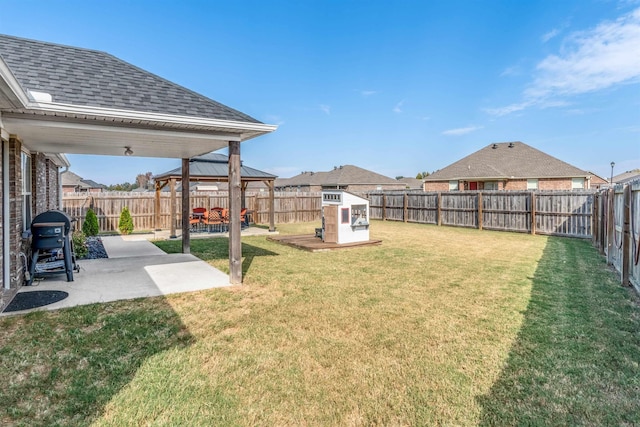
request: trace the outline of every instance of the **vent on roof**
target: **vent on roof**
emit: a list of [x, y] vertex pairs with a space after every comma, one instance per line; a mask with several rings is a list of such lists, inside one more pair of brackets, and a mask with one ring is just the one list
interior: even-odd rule
[[513, 148], [515, 146], [513, 142], [510, 142], [508, 146], [509, 148]]
[[494, 143], [492, 146], [492, 149], [497, 149], [497, 144]]

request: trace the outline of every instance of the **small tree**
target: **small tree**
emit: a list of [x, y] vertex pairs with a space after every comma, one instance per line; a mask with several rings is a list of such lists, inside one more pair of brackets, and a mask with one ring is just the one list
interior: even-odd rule
[[87, 236], [96, 236], [99, 232], [99, 226], [97, 216], [92, 209], [88, 209], [85, 220], [83, 223], [82, 228], [83, 233]]
[[130, 213], [127, 207], [125, 206], [122, 211], [120, 217], [118, 226], [121, 233], [126, 235], [132, 233], [134, 228], [132, 218]]

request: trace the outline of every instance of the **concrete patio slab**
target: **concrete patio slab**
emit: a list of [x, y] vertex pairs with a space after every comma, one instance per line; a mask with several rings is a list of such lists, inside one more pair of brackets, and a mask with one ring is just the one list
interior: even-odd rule
[[36, 310], [52, 310], [81, 305], [180, 293], [230, 286], [228, 276], [193, 255], [187, 254], [167, 254], [155, 246], [145, 238], [129, 240], [120, 236], [103, 237], [103, 243], [110, 258], [78, 261], [80, 272], [74, 273], [74, 282], [67, 282], [65, 275], [50, 276], [43, 280], [35, 280], [33, 286], [22, 287], [18, 293], [37, 291], [63, 291], [69, 294], [65, 299], [48, 305], [32, 309], [0, 314], [0, 316], [23, 313]]

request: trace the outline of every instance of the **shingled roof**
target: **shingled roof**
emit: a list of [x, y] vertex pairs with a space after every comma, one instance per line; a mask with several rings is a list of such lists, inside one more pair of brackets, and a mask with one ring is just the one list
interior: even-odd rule
[[135, 66], [104, 52], [26, 39], [0, 34], [0, 55], [31, 100], [35, 101], [33, 92], [49, 93], [53, 102], [65, 104], [119, 109], [146, 112], [208, 118], [231, 121], [261, 123], [256, 119]]
[[315, 185], [324, 186], [341, 186], [358, 184], [363, 185], [399, 184], [397, 180], [385, 176], [353, 165], [343, 165], [326, 172], [305, 172], [290, 178], [282, 179], [278, 179], [276, 183], [277, 187], [311, 186]]
[[590, 175], [587, 171], [582, 170], [521, 142], [505, 142], [490, 144], [484, 148], [428, 176], [423, 180], [427, 182], [449, 180], [521, 179], [534, 178], [563, 178], [586, 177]]
[[[227, 179], [229, 167], [228, 164], [228, 156], [217, 153], [209, 153], [207, 154], [195, 157], [189, 160], [189, 164], [190, 178], [194, 181], [206, 181], [223, 180]], [[258, 181], [263, 180], [275, 180], [276, 176], [241, 164], [241, 173], [240, 173], [242, 180], [254, 180]], [[182, 167], [177, 168], [154, 176], [154, 180], [164, 180], [172, 177], [181, 179], [182, 173]]]

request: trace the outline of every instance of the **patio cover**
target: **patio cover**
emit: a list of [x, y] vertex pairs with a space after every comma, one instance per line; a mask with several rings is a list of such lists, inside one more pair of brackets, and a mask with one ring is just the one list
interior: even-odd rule
[[[134, 156], [151, 157], [181, 158], [183, 162], [183, 181], [189, 181], [189, 158], [229, 147], [230, 214], [239, 217], [240, 205], [240, 143], [275, 130], [276, 126], [265, 124], [247, 115], [132, 65], [104, 52], [0, 35], [0, 133], [5, 142], [14, 137], [32, 152], [110, 155], [124, 155], [128, 147]], [[230, 281], [238, 284], [241, 279], [240, 220], [230, 223]], [[188, 223], [183, 225], [183, 252], [189, 252]], [[9, 219], [4, 218], [3, 239], [8, 241], [10, 228]], [[183, 205], [189, 206], [189, 192], [183, 192]]]
[[[189, 159], [190, 180], [194, 181], [207, 182], [228, 182], [229, 157], [219, 153], [209, 153]], [[155, 216], [156, 230], [160, 226], [160, 191], [169, 183], [171, 191], [171, 222], [172, 226], [171, 235], [175, 236], [175, 214], [176, 182], [182, 180], [182, 167], [174, 169], [154, 176], [155, 184]], [[247, 166], [241, 163], [240, 170], [242, 195], [241, 200], [244, 207], [244, 194], [249, 182], [260, 181], [265, 183], [269, 189], [269, 231], [275, 231], [274, 200], [274, 182], [277, 176]], [[182, 185], [183, 190], [189, 186]]]

